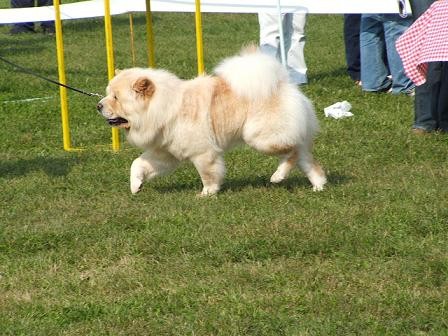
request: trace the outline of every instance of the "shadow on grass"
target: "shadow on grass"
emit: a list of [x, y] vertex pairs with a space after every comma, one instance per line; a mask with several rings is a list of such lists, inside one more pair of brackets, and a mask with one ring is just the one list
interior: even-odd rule
[[[310, 188], [311, 184], [306, 176], [302, 175], [294, 175], [289, 177], [281, 183], [277, 184], [271, 183], [269, 176], [254, 176], [242, 178], [238, 179], [238, 178], [225, 181], [221, 191], [226, 191], [230, 190], [235, 191], [240, 191], [245, 189], [249, 187], [258, 188], [284, 188], [290, 191], [292, 191], [298, 188], [300, 189], [305, 188]], [[327, 176], [328, 181], [326, 187], [327, 189], [333, 185], [339, 185], [344, 184], [348, 181], [352, 179], [350, 176], [338, 174], [339, 173], [333, 173]]]
[[[250, 176], [238, 178], [229, 178], [225, 179], [220, 192], [242, 191], [248, 188], [283, 188], [292, 191], [298, 188], [302, 189], [311, 188], [311, 184], [307, 178], [303, 175], [292, 175], [284, 181], [278, 184], [271, 183], [269, 180], [269, 176]], [[202, 182], [198, 179], [179, 182], [171, 181], [165, 176], [165, 181], [161, 183], [156, 183], [151, 186], [151, 182], [149, 181], [145, 183], [147, 185], [161, 193], [168, 193], [186, 191], [200, 191], [202, 188]], [[343, 185], [352, 180], [351, 176], [340, 174], [336, 172], [327, 176], [328, 181], [326, 187], [327, 188], [337, 185]]]
[[74, 165], [79, 163], [77, 158], [58, 158], [38, 157], [40, 158], [26, 159], [22, 159], [15, 161], [0, 162], [0, 177], [15, 177], [24, 176], [30, 173], [38, 171], [44, 171], [48, 176], [57, 177], [66, 176]]

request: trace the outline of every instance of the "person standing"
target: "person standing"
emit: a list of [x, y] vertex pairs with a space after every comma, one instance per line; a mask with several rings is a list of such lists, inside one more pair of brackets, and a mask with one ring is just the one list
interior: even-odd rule
[[[34, 33], [35, 31], [33, 22], [27, 22], [25, 23], [18, 23], [14, 24], [10, 31], [11, 34], [27, 33]], [[11, 8], [18, 8], [35, 7], [35, 0], [11, 0], [10, 2]], [[42, 32], [45, 34], [54, 34], [55, 30], [54, 21], [47, 21], [41, 23]], [[37, 0], [37, 6], [49, 6], [53, 5], [53, 0]]]
[[411, 24], [412, 20], [410, 17], [404, 18], [397, 14], [362, 14], [361, 20], [360, 37], [361, 69], [361, 77], [362, 87], [364, 91], [373, 92], [391, 92], [395, 94], [404, 93], [412, 96], [414, 92], [414, 83], [406, 76], [402, 62], [397, 52], [395, 45], [396, 40], [402, 35]]
[[350, 77], [357, 85], [361, 85], [361, 74], [360, 51], [360, 32], [361, 14], [344, 14], [344, 23], [343, 27], [344, 37], [345, 53], [346, 59], [347, 71]]
[[[304, 55], [304, 50], [306, 39], [305, 33], [306, 13], [286, 13], [281, 15], [282, 21], [282, 26], [284, 35], [285, 47], [286, 65], [291, 81], [299, 86], [308, 82], [307, 75], [307, 68]], [[260, 29], [260, 49], [261, 51], [281, 59], [280, 40], [280, 32], [277, 14], [259, 13], [258, 17]]]
[[[429, 133], [435, 131], [448, 132], [448, 60], [425, 63], [427, 65], [425, 83], [416, 86], [414, 108], [414, 120], [411, 131], [417, 135]], [[411, 37], [412, 42], [417, 44], [413, 47], [407, 48], [405, 43], [408, 38], [406, 34], [396, 43], [400, 53], [405, 63], [405, 53], [411, 53], [406, 59], [411, 60], [419, 53], [418, 44], [423, 41]], [[425, 13], [436, 0], [410, 0], [414, 22]], [[446, 21], [448, 4], [434, 11], [434, 17], [438, 16], [437, 20], [433, 20], [432, 24], [436, 24], [441, 21], [441, 27], [432, 27], [435, 31], [439, 39], [444, 31], [447, 35]], [[427, 42], [435, 52], [440, 45], [431, 45], [431, 38], [427, 38]], [[409, 33], [414, 34], [413, 27], [410, 27]], [[416, 79], [417, 85], [420, 81]], [[438, 0], [442, 5], [442, 0]], [[428, 28], [425, 23], [424, 28]], [[446, 4], [448, 0], [444, 0]]]

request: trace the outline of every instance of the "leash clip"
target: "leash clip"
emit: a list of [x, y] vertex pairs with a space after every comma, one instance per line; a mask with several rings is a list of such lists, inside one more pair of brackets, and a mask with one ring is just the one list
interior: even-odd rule
[[90, 93], [87, 95], [91, 96], [98, 97], [102, 99], [103, 97], [104, 99], [104, 95], [103, 95], [96, 93]]

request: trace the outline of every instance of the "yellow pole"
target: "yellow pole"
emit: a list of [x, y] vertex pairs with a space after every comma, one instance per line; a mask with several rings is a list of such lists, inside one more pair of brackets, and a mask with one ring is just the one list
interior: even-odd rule
[[155, 55], [154, 40], [154, 36], [152, 24], [152, 15], [150, 5], [150, 0], [146, 0], [146, 31], [147, 35], [148, 55], [148, 63], [150, 67], [155, 67]]
[[134, 33], [133, 16], [131, 12], [129, 15], [130, 34], [130, 45], [131, 49], [132, 63], [135, 68], [136, 65], [136, 58], [134, 42]]
[[[111, 80], [114, 76], [115, 72], [114, 59], [113, 49], [112, 30], [112, 25], [110, 11], [110, 0], [104, 0], [104, 7], [105, 11], [104, 18], [105, 24], [106, 46], [107, 55], [108, 71], [108, 79]], [[120, 149], [119, 130], [118, 128], [112, 128], [112, 149], [117, 152]]]
[[202, 32], [201, 11], [200, 4], [200, 0], [195, 0], [196, 9], [195, 14], [196, 37], [197, 52], [197, 56], [198, 72], [199, 75], [204, 73], [203, 46]]
[[[55, 17], [56, 42], [57, 52], [58, 71], [59, 79], [59, 83], [66, 84], [63, 41], [62, 32], [62, 26], [60, 12], [59, 1], [54, 1]], [[63, 146], [64, 150], [69, 151], [71, 150], [71, 143], [69, 122], [69, 118], [67, 98], [67, 90], [64, 86], [60, 86], [60, 93], [61, 115], [62, 122], [63, 142]]]

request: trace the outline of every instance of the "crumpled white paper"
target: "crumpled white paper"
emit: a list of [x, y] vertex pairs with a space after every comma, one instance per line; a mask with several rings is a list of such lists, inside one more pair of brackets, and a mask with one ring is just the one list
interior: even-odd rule
[[338, 102], [332, 105], [325, 108], [324, 109], [324, 113], [326, 117], [331, 117], [335, 119], [339, 119], [353, 116], [353, 112], [350, 112], [351, 107], [352, 107], [350, 103], [346, 101], [341, 101], [343, 102]]

